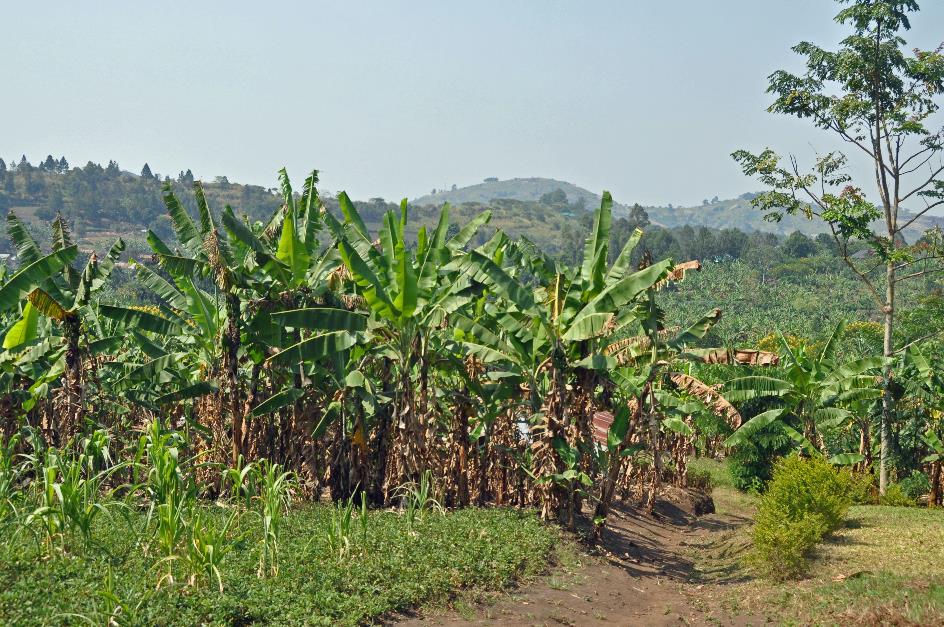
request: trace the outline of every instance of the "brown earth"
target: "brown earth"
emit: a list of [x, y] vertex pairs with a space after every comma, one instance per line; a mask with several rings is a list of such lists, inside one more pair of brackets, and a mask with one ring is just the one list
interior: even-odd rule
[[421, 615], [398, 617], [390, 622], [406, 626], [455, 625], [569, 625], [739, 625], [764, 624], [765, 618], [720, 613], [715, 598], [720, 587], [740, 580], [736, 567], [729, 566], [708, 570], [698, 568], [700, 552], [717, 556], [719, 550], [724, 554], [738, 550], [730, 543], [737, 529], [749, 523], [751, 519], [735, 513], [694, 515], [705, 510], [705, 499], [696, 494], [677, 491], [659, 502], [652, 516], [626, 504], [616, 507], [611, 514], [601, 547], [591, 555], [582, 552], [574, 557], [571, 564], [560, 564], [553, 574], [482, 603], [471, 605], [457, 602], [448, 610], [427, 610]]

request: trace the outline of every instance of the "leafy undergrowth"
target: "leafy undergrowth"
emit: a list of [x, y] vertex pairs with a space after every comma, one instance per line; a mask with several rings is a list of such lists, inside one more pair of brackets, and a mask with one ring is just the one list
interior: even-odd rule
[[712, 488], [727, 487], [733, 487], [732, 479], [726, 462], [712, 458], [700, 457], [689, 460], [687, 465], [689, 476], [703, 477], [707, 477]]
[[[533, 514], [499, 509], [470, 509], [426, 516], [409, 530], [404, 516], [388, 511], [371, 512], [367, 542], [352, 545], [342, 558], [332, 548], [328, 535], [332, 508], [314, 505], [292, 509], [283, 522], [277, 576], [257, 577], [261, 525], [257, 516], [246, 514], [239, 523], [239, 533], [246, 536], [221, 562], [222, 594], [213, 579], [188, 586], [182, 579], [157, 587], [164, 564], [138, 542], [143, 515], [99, 517], [93, 536], [94, 546], [86, 546], [79, 540], [67, 543], [65, 550], [44, 551], [39, 541], [28, 532], [11, 535], [8, 528], [0, 531], [6, 537], [0, 545], [0, 616], [4, 625], [106, 624], [114, 617], [117, 624], [189, 625], [198, 624], [357, 624], [393, 611], [445, 600], [461, 590], [494, 590], [544, 570], [558, 534], [540, 523]], [[231, 511], [211, 506], [205, 514], [222, 521]]]
[[[724, 623], [725, 617], [747, 616], [777, 624], [852, 625], [890, 624], [907, 625], [944, 624], [944, 510], [878, 506], [855, 506], [850, 509], [847, 525], [825, 540], [815, 551], [808, 578], [776, 584], [758, 577], [745, 566], [745, 557], [750, 549], [750, 525], [746, 524], [711, 536], [703, 545], [696, 546], [698, 569], [705, 584], [703, 592], [695, 601], [709, 619], [713, 617]], [[744, 516], [751, 515], [750, 502], [724, 489], [715, 492], [715, 500], [732, 514], [741, 509]]]

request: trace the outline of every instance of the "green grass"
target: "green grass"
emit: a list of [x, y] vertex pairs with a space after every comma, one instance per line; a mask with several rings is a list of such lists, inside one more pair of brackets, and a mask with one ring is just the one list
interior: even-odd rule
[[706, 474], [710, 477], [712, 488], [722, 487], [731, 488], [733, 484], [727, 463], [725, 461], [702, 457], [700, 458], [694, 458], [688, 461], [688, 469], [689, 473]]
[[[749, 527], [745, 527], [730, 535], [708, 560], [716, 566], [715, 581], [721, 584], [726, 577], [730, 584], [710, 592], [721, 600], [722, 614], [763, 616], [779, 624], [843, 625], [848, 624], [940, 624], [944, 622], [944, 511], [916, 508], [873, 506], [856, 506], [850, 509], [847, 525], [827, 539], [816, 549], [808, 578], [799, 581], [776, 584], [752, 577], [743, 582], [743, 556], [748, 548]], [[722, 555], [726, 557], [727, 568], [721, 568]]]
[[[278, 576], [257, 577], [261, 528], [257, 515], [245, 514], [238, 527], [245, 540], [222, 560], [222, 595], [213, 581], [202, 580], [188, 587], [183, 576], [157, 590], [161, 568], [154, 550], [148, 556], [136, 537], [144, 515], [133, 514], [130, 526], [120, 514], [98, 519], [93, 532], [93, 546], [88, 548], [77, 538], [68, 538], [65, 552], [55, 550], [48, 558], [31, 532], [12, 534], [12, 528], [0, 529], [0, 616], [5, 625], [105, 624], [110, 616], [120, 616], [130, 624], [180, 625], [281, 624], [358, 624], [391, 612], [430, 603], [442, 603], [461, 591], [498, 589], [544, 570], [560, 536], [530, 513], [497, 509], [468, 509], [441, 515], [429, 513], [409, 531], [401, 514], [385, 511], [371, 512], [367, 546], [357, 543], [343, 560], [330, 549], [327, 533], [331, 508], [314, 504], [290, 510], [283, 522]], [[212, 519], [221, 520], [232, 511], [214, 506], [205, 510]]]

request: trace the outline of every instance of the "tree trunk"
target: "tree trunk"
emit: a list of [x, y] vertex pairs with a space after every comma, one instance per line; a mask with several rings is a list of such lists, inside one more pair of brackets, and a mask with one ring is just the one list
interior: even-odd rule
[[[879, 485], [879, 491], [883, 496], [886, 492], [888, 481], [888, 469], [891, 445], [890, 432], [894, 409], [894, 400], [891, 394], [892, 369], [890, 365], [886, 365], [883, 371], [883, 386], [882, 409], [880, 432], [881, 443]], [[894, 351], [893, 342], [895, 287], [896, 274], [894, 262], [888, 261], [886, 272], [887, 283], [886, 290], [886, 304], [884, 310], [884, 329], [883, 356], [890, 359]]]
[[641, 415], [642, 401], [648, 392], [648, 388], [644, 388], [642, 395], [636, 401], [636, 405], [630, 418], [628, 428], [622, 442], [610, 453], [609, 466], [601, 488], [599, 498], [596, 505], [593, 517], [593, 526], [592, 543], [599, 543], [606, 524], [606, 520], [614, 495], [620, 475], [623, 463], [622, 453], [632, 440], [636, 425]]
[[930, 471], [931, 479], [931, 486], [927, 506], [931, 508], [941, 506], [942, 502], [942, 463], [939, 459], [939, 461], [932, 462]]

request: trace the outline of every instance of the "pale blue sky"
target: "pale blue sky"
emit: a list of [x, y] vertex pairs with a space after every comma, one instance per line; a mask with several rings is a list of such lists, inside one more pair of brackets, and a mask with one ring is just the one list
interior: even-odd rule
[[[112, 158], [136, 173], [145, 161], [162, 174], [189, 168], [206, 180], [222, 173], [237, 181], [274, 186], [276, 170], [284, 164], [299, 182], [312, 166], [322, 170], [323, 187], [359, 198], [417, 196], [436, 188], [476, 183], [485, 177], [546, 176], [564, 179], [596, 191], [609, 188], [620, 202], [695, 204], [710, 196], [730, 197], [758, 187], [742, 176], [728, 153], [739, 147], [761, 149], [766, 145], [808, 156], [833, 145], [803, 124], [767, 113], [766, 77], [773, 69], [797, 66], [789, 47], [804, 38], [831, 46], [844, 32], [830, 20], [839, 6], [828, 0], [527, 1], [221, 2], [48, 1], [5, 3], [0, 30], [5, 62], [0, 70], [0, 155], [6, 159], [25, 153], [35, 163], [48, 153], [64, 154], [73, 165]], [[910, 44], [930, 47], [944, 37], [944, 2], [921, 0], [923, 7], [907, 37]]]

